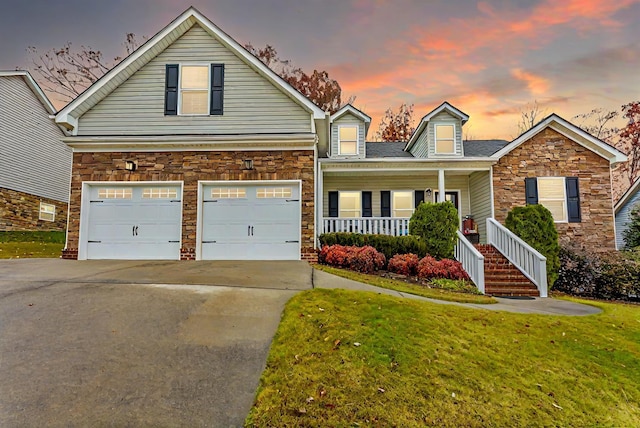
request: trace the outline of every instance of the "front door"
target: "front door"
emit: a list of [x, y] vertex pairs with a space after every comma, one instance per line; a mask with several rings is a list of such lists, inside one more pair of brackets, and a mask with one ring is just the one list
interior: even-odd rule
[[[449, 201], [453, 203], [454, 207], [459, 211], [459, 192], [457, 191], [445, 191], [445, 201]], [[435, 200], [438, 201], [438, 192], [435, 192]]]

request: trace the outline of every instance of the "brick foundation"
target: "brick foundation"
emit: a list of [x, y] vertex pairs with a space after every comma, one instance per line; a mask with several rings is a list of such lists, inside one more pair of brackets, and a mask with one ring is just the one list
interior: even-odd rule
[[[78, 248], [80, 219], [82, 181], [118, 181], [122, 182], [157, 181], [183, 181], [182, 221], [182, 247], [180, 253], [181, 260], [195, 260], [198, 180], [225, 181], [270, 180], [302, 180], [301, 203], [301, 255], [303, 259], [314, 258], [314, 212], [315, 208], [314, 193], [314, 150], [277, 151], [219, 152], [98, 153], [74, 153], [73, 160], [68, 237], [69, 248]], [[137, 161], [137, 169], [133, 172], [126, 171], [124, 167], [126, 159]], [[244, 158], [252, 158], [254, 170], [244, 169]]]
[[[64, 231], [66, 228], [67, 216], [67, 203], [62, 202], [43, 197], [4, 188], [0, 188], [0, 231], [16, 231], [31, 230], [54, 231]], [[52, 222], [39, 219], [40, 202], [55, 205], [56, 209], [55, 214], [55, 220]]]
[[614, 218], [612, 204], [610, 169], [609, 161], [551, 129], [547, 128], [506, 155], [493, 167], [493, 181], [495, 204], [495, 218], [503, 224], [509, 211], [515, 207], [525, 205], [525, 177], [579, 177], [581, 223], [555, 223], [561, 243], [589, 247], [598, 251], [609, 251], [615, 249]]

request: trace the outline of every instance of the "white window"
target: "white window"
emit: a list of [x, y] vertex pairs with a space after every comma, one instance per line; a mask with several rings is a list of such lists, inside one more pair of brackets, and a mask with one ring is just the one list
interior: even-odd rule
[[103, 188], [99, 189], [98, 196], [101, 199], [132, 199], [132, 188]]
[[447, 124], [445, 125], [435, 125], [435, 154], [455, 154], [455, 128], [453, 124]]
[[264, 188], [259, 188], [257, 191], [257, 198], [290, 198], [292, 195], [292, 189], [289, 187], [268, 187]]
[[246, 188], [233, 188], [229, 187], [227, 188], [212, 188], [211, 193], [211, 198], [227, 199], [231, 199], [246, 198]]
[[180, 75], [180, 92], [179, 105], [180, 107], [179, 114], [184, 115], [209, 115], [209, 86], [210, 78], [209, 74], [210, 68], [208, 65], [182, 65]]
[[350, 218], [356, 218], [361, 217], [361, 193], [356, 191], [356, 192], [349, 191], [351, 192], [339, 192], [339, 217]]
[[41, 220], [53, 222], [55, 219], [55, 205], [42, 202], [40, 202], [39, 211], [39, 219]]
[[538, 193], [538, 203], [547, 208], [551, 213], [556, 222], [567, 222], [566, 192], [565, 179], [564, 177], [542, 177], [537, 179]]
[[412, 216], [414, 210], [413, 197], [414, 192], [410, 191], [394, 191], [392, 198], [392, 217], [407, 218]]
[[339, 136], [339, 154], [344, 155], [354, 155], [358, 153], [358, 126], [354, 125], [352, 126], [340, 126], [338, 130]]
[[142, 199], [168, 199], [177, 198], [177, 189], [173, 188], [143, 188]]

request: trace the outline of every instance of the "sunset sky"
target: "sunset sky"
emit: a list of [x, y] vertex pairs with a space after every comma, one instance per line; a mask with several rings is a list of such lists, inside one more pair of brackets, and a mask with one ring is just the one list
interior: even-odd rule
[[403, 102], [414, 104], [416, 122], [445, 99], [472, 117], [464, 128], [466, 138], [512, 138], [516, 136], [520, 111], [536, 100], [546, 114], [554, 112], [568, 119], [597, 107], [619, 110], [621, 105], [640, 98], [640, 0], [522, 0], [518, 1], [418, 0], [145, 0], [130, 1], [46, 0], [5, 0], [0, 18], [0, 69], [29, 68], [30, 62], [26, 47], [35, 46], [41, 51], [61, 46], [68, 41], [102, 50], [109, 59], [122, 54], [124, 35], [131, 31], [140, 36], [152, 36], [192, 4], [240, 43], [251, 42], [255, 47], [272, 44], [282, 56], [310, 73], [314, 68], [326, 71], [341, 84], [344, 98], [356, 96], [355, 105], [374, 118], [368, 139], [373, 136], [379, 118], [388, 107], [396, 109]]

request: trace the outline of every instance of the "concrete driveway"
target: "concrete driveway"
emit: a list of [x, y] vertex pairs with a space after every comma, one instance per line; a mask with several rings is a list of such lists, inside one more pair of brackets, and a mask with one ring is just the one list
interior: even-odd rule
[[71, 261], [52, 259], [0, 260], [0, 427], [42, 426], [241, 426], [252, 404], [256, 388], [284, 305], [295, 293], [312, 287], [312, 270], [306, 262], [187, 262]]

